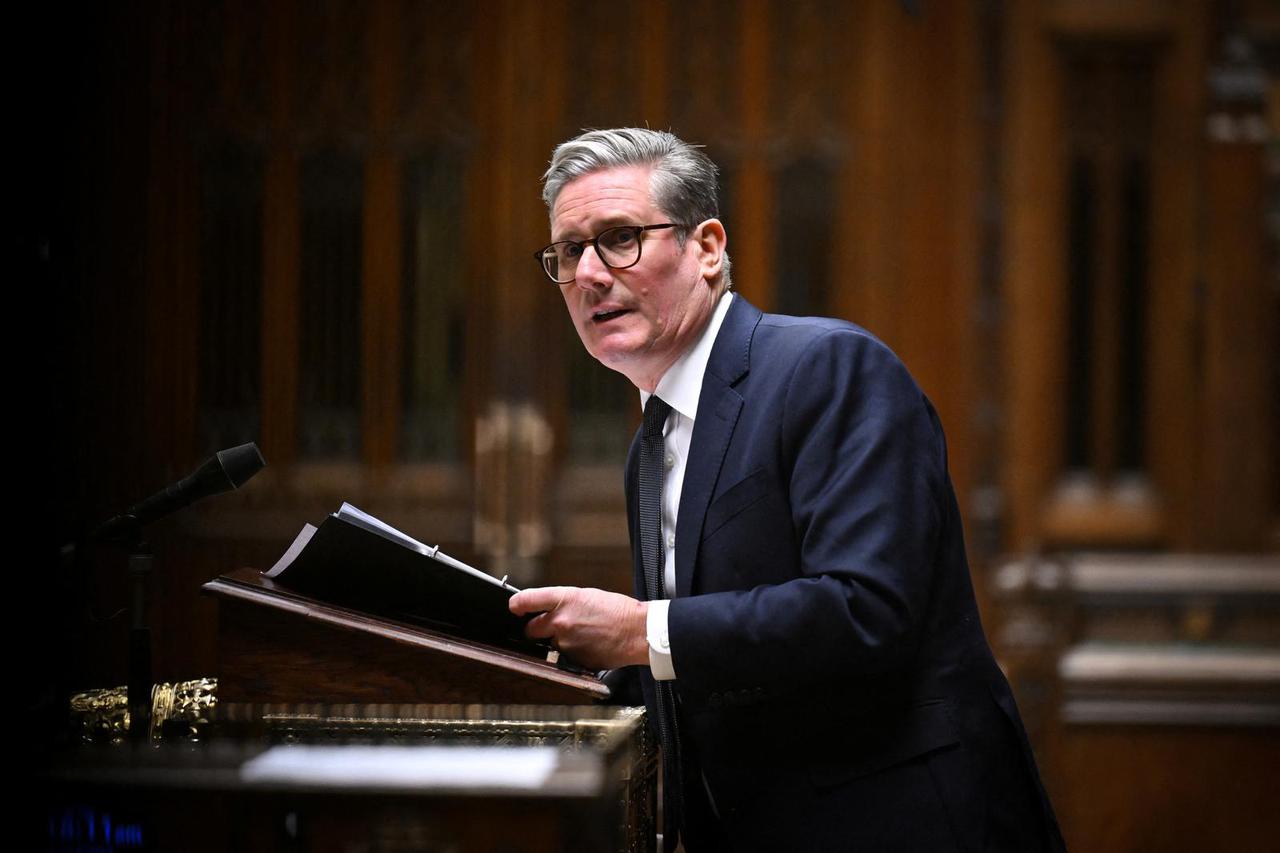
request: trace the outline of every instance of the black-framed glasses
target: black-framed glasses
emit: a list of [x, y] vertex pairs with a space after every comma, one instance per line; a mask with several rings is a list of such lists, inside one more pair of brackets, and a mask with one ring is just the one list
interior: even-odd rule
[[625, 269], [635, 265], [641, 258], [642, 232], [680, 227], [676, 222], [646, 225], [626, 225], [610, 227], [600, 232], [593, 238], [582, 241], [567, 240], [554, 242], [535, 252], [534, 256], [547, 276], [558, 285], [575, 281], [577, 266], [587, 245], [593, 245], [601, 261], [608, 267], [615, 270]]

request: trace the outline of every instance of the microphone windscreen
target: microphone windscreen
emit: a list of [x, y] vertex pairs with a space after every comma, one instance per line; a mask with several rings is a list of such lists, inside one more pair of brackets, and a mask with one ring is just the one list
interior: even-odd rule
[[265, 461], [256, 443], [252, 442], [217, 452], [217, 458], [225, 473], [232, 488], [238, 488], [266, 465]]

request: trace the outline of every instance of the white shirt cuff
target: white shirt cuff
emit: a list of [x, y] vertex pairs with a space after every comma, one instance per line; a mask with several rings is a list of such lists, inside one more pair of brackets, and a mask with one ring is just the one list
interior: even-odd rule
[[668, 611], [670, 600], [652, 600], [648, 604], [646, 628], [649, 658], [652, 675], [656, 680], [674, 680], [676, 676], [671, 653], [668, 629]]

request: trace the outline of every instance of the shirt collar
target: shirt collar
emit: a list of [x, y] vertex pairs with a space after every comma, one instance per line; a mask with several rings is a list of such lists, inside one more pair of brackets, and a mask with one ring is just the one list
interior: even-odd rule
[[[710, 320], [695, 344], [677, 359], [657, 383], [654, 393], [674, 410], [690, 420], [695, 420], [704, 374], [716, 337], [730, 306], [733, 296], [732, 291], [726, 291], [720, 298]], [[642, 410], [651, 395], [641, 389], [640, 394]]]

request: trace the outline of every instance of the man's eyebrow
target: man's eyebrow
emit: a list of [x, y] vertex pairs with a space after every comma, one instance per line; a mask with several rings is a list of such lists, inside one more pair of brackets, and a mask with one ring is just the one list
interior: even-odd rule
[[573, 229], [566, 230], [562, 236], [556, 236], [553, 231], [553, 242], [568, 241], [578, 242], [595, 237], [602, 231], [612, 227], [637, 225], [639, 221], [637, 217], [627, 214], [617, 214], [607, 216], [595, 221], [593, 225], [593, 231], [586, 233]]

